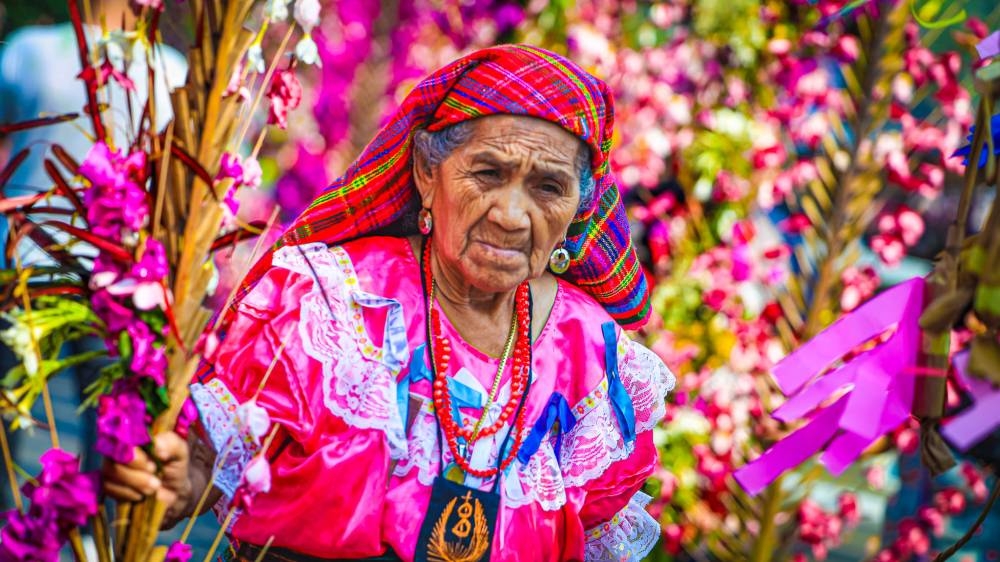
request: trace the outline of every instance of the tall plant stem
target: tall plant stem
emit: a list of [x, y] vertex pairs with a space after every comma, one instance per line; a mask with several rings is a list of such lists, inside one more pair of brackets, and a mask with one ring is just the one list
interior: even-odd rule
[[19, 512], [23, 512], [23, 505], [22, 500], [18, 486], [14, 467], [14, 463], [7, 438], [5, 425], [0, 425], [0, 448], [2, 448], [3, 457], [10, 487], [15, 506]]
[[760, 524], [760, 533], [754, 543], [749, 562], [771, 562], [777, 544], [778, 526], [774, 520], [776, 514], [780, 511], [783, 499], [783, 493], [781, 489], [783, 477], [779, 477], [766, 488], [764, 495], [764, 501]]
[[[825, 252], [812, 287], [812, 300], [800, 334], [800, 341], [808, 340], [821, 331], [833, 298], [833, 291], [839, 281], [842, 256], [850, 243], [860, 232], [854, 232], [862, 222], [857, 215], [857, 198], [873, 197], [878, 175], [871, 170], [873, 166], [867, 141], [885, 118], [888, 111], [888, 86], [885, 82], [893, 76], [901, 64], [901, 60], [895, 60], [888, 46], [901, 44], [904, 25], [908, 19], [908, 4], [880, 2], [880, 10], [888, 10], [887, 14], [871, 18], [874, 27], [865, 52], [871, 54], [865, 65], [858, 100], [848, 126], [855, 136], [850, 151], [849, 164], [842, 174], [835, 175], [832, 215], [822, 234]], [[751, 551], [751, 562], [767, 562], [771, 560], [778, 540], [779, 524], [774, 520], [783, 508], [782, 478], [778, 478], [764, 490], [764, 502], [760, 517], [760, 531]]]
[[888, 94], [884, 92], [881, 100], [876, 99], [876, 87], [894, 74], [894, 68], [887, 68], [888, 62], [885, 47], [887, 43], [899, 43], [908, 17], [906, 2], [890, 8], [884, 1], [881, 8], [891, 10], [887, 17], [871, 18], [875, 26], [870, 44], [865, 50], [871, 54], [866, 65], [860, 91], [861, 96], [848, 128], [856, 134], [851, 149], [850, 163], [833, 188], [835, 192], [831, 218], [823, 235], [826, 252], [813, 285], [812, 298], [802, 333], [803, 340], [810, 338], [822, 330], [824, 314], [830, 306], [833, 290], [839, 280], [839, 262], [842, 254], [854, 236], [848, 236], [846, 231], [858, 223], [857, 218], [849, 209], [849, 203], [863, 191], [870, 189], [864, 167], [871, 164], [866, 143], [888, 109]]

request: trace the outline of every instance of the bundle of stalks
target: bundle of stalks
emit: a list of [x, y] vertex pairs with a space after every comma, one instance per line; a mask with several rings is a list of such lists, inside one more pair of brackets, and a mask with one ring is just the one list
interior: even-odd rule
[[[0, 206], [12, 228], [5, 252], [16, 268], [2, 272], [4, 317], [12, 326], [0, 334], [22, 360], [2, 381], [2, 412], [16, 418], [11, 427], [39, 426], [51, 431], [53, 448], [60, 448], [47, 384], [53, 375], [98, 357], [110, 357], [97, 382], [88, 389], [87, 405], [98, 405], [98, 452], [121, 463], [132, 459], [135, 446], [150, 448], [151, 436], [172, 429], [184, 434], [195, 415], [188, 395], [212, 312], [204, 306], [215, 274], [213, 255], [217, 250], [265, 233], [275, 225], [276, 211], [269, 222], [241, 223], [232, 207], [235, 190], [260, 183], [260, 172], [256, 160], [268, 128], [262, 128], [255, 139], [247, 139], [266, 96], [270, 104], [269, 122], [285, 127], [285, 112], [298, 104], [301, 94], [293, 71], [298, 63], [310, 63], [315, 48], [309, 33], [318, 18], [318, 1], [297, 0], [294, 22], [282, 23], [289, 16], [288, 0], [266, 3], [253, 0], [189, 0], [180, 6], [188, 9], [195, 36], [188, 52], [187, 83], [170, 93], [172, 119], [164, 130], [156, 130], [157, 115], [167, 111], [154, 94], [141, 101], [130, 94], [128, 108], [109, 107], [111, 78], [129, 90], [126, 68], [116, 68], [104, 50], [112, 39], [143, 46], [149, 93], [164, 76], [158, 28], [163, 7], [161, 2], [133, 2], [135, 25], [128, 29], [103, 30], [102, 41], [89, 41], [85, 21], [105, 21], [101, 14], [92, 14], [88, 0], [68, 0], [87, 99], [83, 112], [0, 126], [3, 133], [83, 118], [94, 146], [81, 162], [55, 144], [43, 165], [54, 186], [38, 195], [4, 198]], [[99, 560], [156, 561], [168, 558], [168, 547], [155, 544], [167, 507], [153, 498], [118, 505], [113, 530], [99, 505], [94, 477], [79, 474], [88, 484], [77, 493], [78, 508], [92, 519]], [[45, 516], [53, 521], [43, 546], [37, 537], [17, 536], [16, 525], [7, 525], [0, 540], [0, 559], [23, 547], [40, 559], [56, 559], [59, 547], [68, 541], [78, 561], [85, 559], [76, 519], [44, 512], [21, 497], [6, 435], [0, 440], [20, 520], [30, 522]], [[87, 336], [103, 337], [108, 349], [62, 359], [63, 345]], [[264, 71], [262, 46], [268, 25], [287, 25]], [[112, 113], [127, 114], [138, 127], [126, 139], [115, 137]], [[26, 158], [27, 150], [15, 155], [0, 174], [0, 190]], [[38, 396], [44, 399], [47, 421], [32, 420], [29, 410]], [[44, 261], [21, 263], [28, 242], [44, 252]], [[28, 500], [55, 464], [43, 460], [44, 472], [25, 489]], [[297, 30], [302, 34], [294, 57], [285, 52]], [[181, 560], [185, 549], [175, 544], [168, 559]], [[254, 147], [244, 159], [237, 155], [245, 144]], [[266, 237], [260, 236], [254, 255]]]

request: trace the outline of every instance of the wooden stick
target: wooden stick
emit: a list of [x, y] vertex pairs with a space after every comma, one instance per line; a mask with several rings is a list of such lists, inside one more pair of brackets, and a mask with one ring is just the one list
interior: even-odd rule
[[0, 448], [2, 451], [10, 487], [13, 499], [18, 512], [23, 512], [24, 508], [14, 469], [14, 464], [6, 434], [6, 426], [0, 423]]
[[94, 530], [94, 540], [99, 562], [111, 562], [109, 537], [107, 523], [107, 515], [103, 503], [99, 508], [98, 514], [92, 518]]

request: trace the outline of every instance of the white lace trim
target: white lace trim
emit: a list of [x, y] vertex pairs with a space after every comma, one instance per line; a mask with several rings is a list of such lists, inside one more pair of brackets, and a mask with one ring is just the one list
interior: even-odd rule
[[515, 461], [514, 468], [507, 476], [504, 488], [506, 493], [505, 506], [515, 508], [535, 502], [545, 511], [554, 511], [560, 509], [566, 502], [566, 484], [552, 445], [548, 440], [544, 440], [536, 453], [531, 456], [527, 465], [522, 465], [519, 461]]
[[353, 297], [359, 290], [358, 281], [349, 257], [340, 247], [329, 249], [324, 244], [311, 244], [298, 247], [284, 247], [274, 253], [273, 265], [319, 280], [301, 301], [301, 317], [298, 327], [304, 351], [323, 366], [324, 405], [335, 415], [354, 427], [379, 430], [386, 435], [392, 459], [401, 459], [406, 455], [407, 445], [400, 413], [396, 403], [396, 388], [395, 373], [383, 361], [383, 350], [373, 345], [364, 327], [361, 307]]
[[652, 497], [638, 491], [625, 507], [609, 521], [586, 532], [587, 537], [584, 560], [588, 562], [638, 562], [649, 553], [658, 541], [660, 534], [660, 525], [645, 509]]
[[[562, 437], [562, 445], [558, 462], [551, 442], [547, 439], [526, 465], [515, 461], [513, 475], [520, 485], [511, 485], [514, 495], [508, 498], [508, 505], [515, 507], [535, 501], [546, 510], [560, 509], [566, 500], [565, 488], [580, 487], [603, 474], [613, 463], [626, 459], [634, 449], [634, 445], [625, 443], [613, 412], [608, 393], [608, 382], [605, 378], [598, 386], [572, 408], [577, 421], [573, 429]], [[650, 430], [665, 414], [665, 395], [674, 388], [675, 378], [656, 355], [640, 344], [630, 340], [623, 334], [618, 343], [619, 375], [633, 402], [637, 433]]]
[[438, 451], [437, 426], [434, 415], [433, 403], [429, 400], [424, 400], [411, 426], [407, 452], [405, 456], [395, 467], [393, 474], [398, 477], [402, 477], [410, 473], [412, 469], [417, 469], [417, 478], [420, 483], [428, 487], [432, 486], [438, 471]]
[[630, 340], [623, 334], [619, 341], [619, 373], [622, 381], [632, 399], [636, 417], [636, 433], [651, 430], [666, 414], [665, 396], [675, 388], [676, 378], [656, 354], [641, 344]]
[[241, 423], [236, 410], [240, 403], [221, 380], [214, 379], [206, 384], [195, 383], [190, 386], [191, 396], [199, 412], [202, 423], [217, 454], [216, 462], [213, 470], [215, 486], [228, 498], [232, 498], [240, 482], [245, 467], [259, 448], [250, 432], [239, 430], [246, 425]]

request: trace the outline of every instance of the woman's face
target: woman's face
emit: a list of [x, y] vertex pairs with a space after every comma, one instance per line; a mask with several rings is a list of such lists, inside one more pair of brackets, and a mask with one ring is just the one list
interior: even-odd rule
[[432, 212], [434, 249], [438, 262], [478, 290], [490, 293], [510, 291], [526, 279], [540, 276], [544, 271], [552, 251], [564, 239], [568, 226], [578, 207], [580, 178], [577, 169], [578, 153], [587, 148], [579, 139], [555, 124], [530, 117], [499, 115], [480, 118], [472, 122], [473, 130], [468, 141], [456, 149], [438, 166], [429, 170], [420, 165], [415, 165], [414, 176], [424, 204]]

